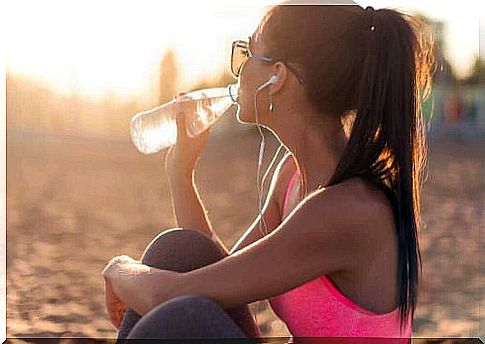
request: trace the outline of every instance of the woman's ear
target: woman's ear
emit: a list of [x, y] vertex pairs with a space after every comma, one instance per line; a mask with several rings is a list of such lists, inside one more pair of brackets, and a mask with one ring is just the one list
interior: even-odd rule
[[280, 92], [280, 91], [286, 83], [287, 82], [288, 70], [284, 63], [278, 61], [274, 64], [272, 70], [273, 68], [272, 74], [267, 78], [271, 78], [272, 76], [276, 76], [276, 80], [269, 88], [269, 95], [272, 96]]

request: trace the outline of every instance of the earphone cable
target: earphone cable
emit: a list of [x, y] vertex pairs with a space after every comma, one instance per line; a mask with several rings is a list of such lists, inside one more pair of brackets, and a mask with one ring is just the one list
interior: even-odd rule
[[259, 155], [258, 160], [257, 181], [258, 203], [258, 208], [260, 216], [259, 226], [259, 230], [264, 237], [267, 233], [266, 234], [262, 231], [261, 226], [261, 219], [263, 218], [262, 214], [261, 199], [261, 194], [259, 178], [260, 174], [260, 168], [262, 163], [262, 159], [264, 152], [265, 142], [265, 138], [260, 126], [258, 118], [257, 101], [257, 96], [259, 92], [262, 89], [258, 89], [255, 94], [254, 99], [255, 110], [256, 124], [259, 131], [262, 139], [260, 147]]
[[[264, 187], [264, 183], [279, 153], [284, 146], [285, 145], [281, 144], [275, 153], [272, 160], [267, 168], [262, 180], [260, 184], [259, 180], [260, 172], [260, 168], [262, 164], [264, 152], [265, 142], [265, 138], [263, 134], [259, 124], [257, 102], [257, 98], [258, 92], [262, 90], [261, 88], [256, 91], [254, 99], [255, 113], [256, 121], [258, 129], [262, 138], [259, 155], [258, 162], [257, 180], [258, 200], [258, 207], [260, 218], [259, 225], [259, 229], [263, 236], [267, 235], [268, 231], [267, 224], [262, 213], [262, 200], [263, 198], [261, 194], [262, 190]], [[265, 228], [264, 234], [261, 228], [261, 219]]]

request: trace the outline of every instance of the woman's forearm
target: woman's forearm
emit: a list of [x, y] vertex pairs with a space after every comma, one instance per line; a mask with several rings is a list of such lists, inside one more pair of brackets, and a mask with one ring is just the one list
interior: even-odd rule
[[228, 256], [229, 254], [228, 250], [214, 232], [208, 218], [207, 213], [199, 196], [194, 181], [194, 170], [189, 172], [172, 173], [169, 177], [170, 190], [177, 223], [177, 226], [188, 229], [196, 229], [214, 238], [213, 239]]

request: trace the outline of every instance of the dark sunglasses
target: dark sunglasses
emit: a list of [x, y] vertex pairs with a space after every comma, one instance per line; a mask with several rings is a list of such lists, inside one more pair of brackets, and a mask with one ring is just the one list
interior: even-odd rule
[[[231, 71], [234, 77], [237, 78], [239, 77], [241, 69], [244, 64], [250, 57], [255, 58], [264, 62], [272, 63], [273, 62], [277, 62], [272, 58], [271, 58], [256, 54], [254, 54], [250, 51], [249, 46], [250, 36], [249, 41], [237, 40], [232, 43], [231, 62]], [[290, 66], [285, 62], [281, 61], [286, 65], [288, 69], [294, 73], [299, 83], [303, 84], [304, 80], [295, 69]]]

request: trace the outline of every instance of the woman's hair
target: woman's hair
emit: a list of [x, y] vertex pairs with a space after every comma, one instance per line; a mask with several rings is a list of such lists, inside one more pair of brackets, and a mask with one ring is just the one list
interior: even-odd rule
[[[304, 78], [304, 91], [309, 101], [322, 116], [333, 114], [343, 121], [351, 119], [350, 137], [335, 171], [327, 186], [333, 185], [359, 175], [383, 190], [393, 206], [398, 236], [399, 265], [398, 270], [400, 315], [402, 328], [405, 316], [414, 318], [418, 288], [418, 267], [422, 274], [421, 257], [417, 235], [420, 224], [420, 190], [422, 186], [427, 154], [426, 132], [421, 111], [421, 102], [429, 95], [434, 67], [433, 40], [422, 21], [416, 17], [390, 9], [364, 9], [359, 6], [290, 6], [276, 5], [267, 10], [258, 29], [266, 45], [265, 55], [299, 68]], [[304, 188], [308, 193], [305, 174], [302, 173]]]

